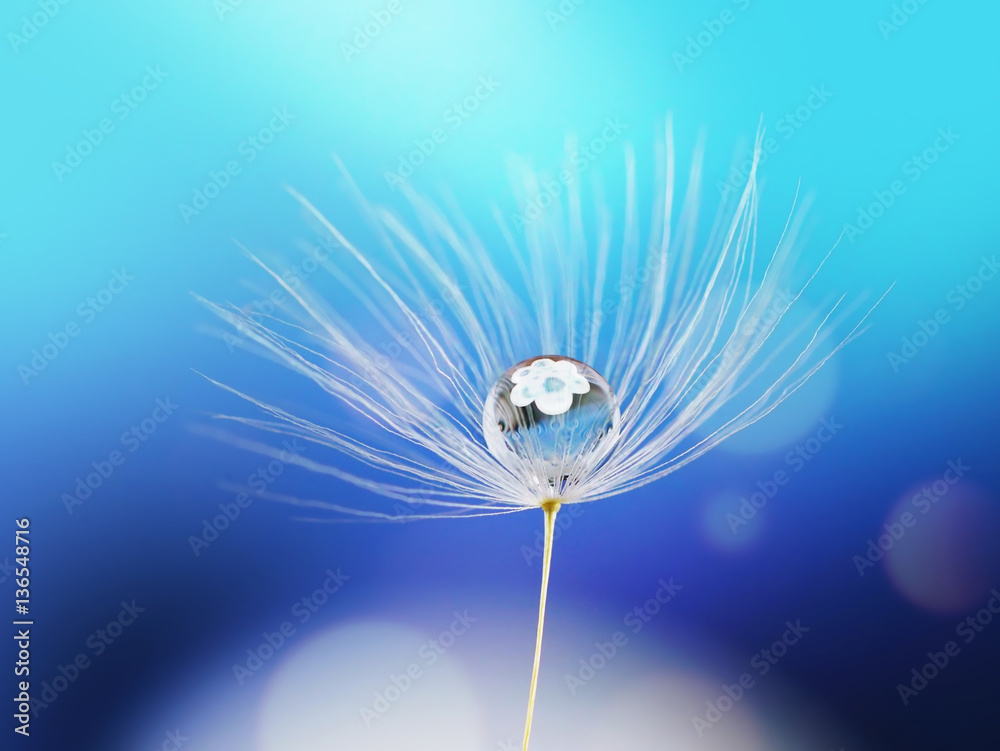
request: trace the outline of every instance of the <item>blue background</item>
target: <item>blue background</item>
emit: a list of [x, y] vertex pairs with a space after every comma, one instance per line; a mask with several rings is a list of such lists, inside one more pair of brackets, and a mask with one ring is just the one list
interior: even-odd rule
[[[559, 20], [557, 3], [409, 1], [359, 54], [344, 54], [358, 27], [386, 3], [248, 0], [227, 10], [212, 2], [57, 4], [15, 1], [0, 10], [4, 177], [0, 205], [4, 482], [0, 561], [13, 557], [13, 518], [29, 516], [32, 524], [33, 682], [49, 681], [128, 600], [147, 610], [33, 722], [29, 742], [2, 728], [3, 748], [156, 749], [172, 727], [185, 728], [190, 749], [250, 743], [267, 678], [239, 686], [231, 668], [331, 566], [350, 574], [351, 584], [301, 630], [312, 634], [358, 618], [377, 618], [432, 632], [450, 611], [476, 599], [510, 603], [509, 637], [519, 658], [498, 680], [526, 689], [538, 573], [521, 552], [541, 526], [540, 515], [402, 525], [333, 525], [296, 522], [289, 507], [259, 500], [198, 556], [188, 543], [262, 459], [202, 434], [211, 414], [239, 409], [238, 402], [194, 373], [265, 392], [292, 378], [213, 337], [217, 322], [189, 293], [244, 304], [269, 287], [232, 242], [291, 259], [310, 230], [283, 186], [290, 185], [357, 228], [331, 155], [338, 154], [369, 198], [397, 205], [384, 176], [488, 75], [500, 84], [409, 180], [419, 191], [452, 191], [476, 222], [489, 222], [488, 203], [515, 211], [505, 164], [513, 152], [548, 170], [557, 168], [568, 132], [589, 140], [613, 117], [627, 124], [626, 134], [589, 168], [617, 185], [627, 138], [645, 170], [665, 114], [671, 113], [682, 156], [705, 134], [705, 202], [712, 208], [734, 157], [763, 122], [780, 146], [763, 167], [762, 228], [781, 227], [798, 181], [814, 195], [809, 246], [822, 251], [895, 179], [907, 188], [869, 230], [841, 246], [826, 276], [826, 290], [877, 294], [896, 283], [865, 335], [837, 357], [831, 371], [736, 449], [721, 449], [663, 481], [587, 509], [560, 538], [552, 584], [554, 619], [587, 613], [567, 659], [543, 673], [543, 692], [566, 692], [562, 674], [652, 589], [660, 576], [675, 576], [686, 590], [644, 634], [645, 648], [670, 650], [675, 627], [736, 658], [710, 666], [722, 683], [796, 617], [815, 629], [776, 669], [783, 684], [812, 699], [839, 730], [817, 737], [812, 748], [990, 748], [1000, 739], [995, 671], [1000, 625], [988, 626], [920, 696], [904, 707], [895, 686], [954, 634], [955, 623], [984, 605], [1000, 574], [989, 554], [958, 569], [953, 585], [980, 587], [969, 600], [921, 599], [878, 564], [860, 577], [854, 562], [900, 502], [959, 458], [972, 468], [950, 498], [973, 498], [948, 543], [914, 550], [914, 557], [961, 555], [975, 529], [997, 533], [997, 337], [1000, 332], [1000, 281], [989, 281], [957, 312], [947, 297], [998, 250], [998, 8], [990, 2], [926, 2], [894, 33], [878, 25], [894, 13], [891, 2], [585, 2]], [[756, 486], [787, 465], [785, 454], [815, 433], [824, 417], [844, 428], [737, 534], [724, 521]], [[364, 505], [365, 492], [289, 469], [274, 490]], [[235, 696], [247, 725], [219, 745], [209, 744], [205, 707]], [[126, 461], [70, 514], [62, 496], [116, 448]], [[942, 307], [950, 320], [907, 364], [894, 368], [887, 357]], [[241, 170], [198, 215], [184, 217], [181, 207], [232, 159]], [[168, 398], [180, 406], [132, 453], [119, 438]], [[122, 269], [134, 279], [89, 321], [77, 311]], [[55, 167], [104, 117], [114, 126], [71, 172]], [[949, 127], [959, 137], [913, 182], [906, 166]], [[35, 374], [23, 368], [70, 321], [81, 331]], [[726, 9], [734, 21], [688, 62], [676, 57]], [[247, 151], [246, 140], [270, 124], [276, 108], [294, 116], [264, 149]], [[792, 130], [778, 122], [807, 103], [813, 86], [833, 94]], [[120, 97], [145, 79], [148, 91], [124, 119]], [[609, 191], [611, 212], [623, 210], [621, 191]], [[0, 589], [9, 603], [14, 580], [7, 576]], [[516, 737], [521, 714], [504, 719]], [[668, 732], [692, 736], [689, 721]]]

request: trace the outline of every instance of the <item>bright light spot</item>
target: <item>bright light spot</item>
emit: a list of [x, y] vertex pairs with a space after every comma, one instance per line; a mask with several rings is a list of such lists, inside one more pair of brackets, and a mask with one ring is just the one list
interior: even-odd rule
[[466, 751], [485, 747], [480, 728], [480, 713], [473, 687], [450, 653], [440, 654], [427, 644], [433, 636], [388, 623], [356, 623], [324, 632], [303, 645], [280, 666], [271, 681], [260, 712], [259, 751], [328, 751], [333, 748], [354, 751], [384, 751], [391, 748], [417, 751]]
[[705, 730], [700, 738], [693, 726], [692, 716], [705, 714], [704, 697], [718, 698], [719, 686], [711, 682], [703, 675], [671, 672], [653, 675], [625, 686], [594, 720], [594, 728], [586, 745], [573, 747], [588, 751], [601, 751], [619, 748], [631, 751], [757, 751], [765, 749], [760, 723], [748, 706], [739, 704], [728, 712], [723, 721]]
[[[149, 708], [134, 734], [113, 749], [158, 748], [177, 727], [184, 736], [183, 750], [198, 751], [243, 748], [259, 751], [431, 751], [500, 751], [520, 748], [533, 639], [534, 608], [522, 608], [523, 597], [499, 590], [463, 598], [476, 623], [432, 662], [430, 640], [443, 640], [443, 633], [385, 622], [355, 621], [321, 632], [287, 648], [255, 686], [240, 686], [225, 665], [214, 665], [200, 678], [192, 675]], [[826, 739], [835, 738], [846, 748], [862, 748], [823, 708], [812, 703], [804, 686], [790, 684], [777, 669], [763, 674], [750, 661], [754, 647], [728, 645], [687, 629], [668, 610], [637, 632], [623, 623], [620, 608], [584, 611], [557, 606], [549, 612], [549, 633], [532, 736], [532, 748], [583, 751], [793, 751], [830, 748]], [[402, 619], [421, 612], [444, 629], [454, 601], [439, 602], [439, 592], [411, 592], [393, 601]], [[409, 684], [403, 677], [414, 664], [420, 672]], [[378, 715], [366, 725], [362, 707]], [[650, 581], [650, 597], [659, 584]]]

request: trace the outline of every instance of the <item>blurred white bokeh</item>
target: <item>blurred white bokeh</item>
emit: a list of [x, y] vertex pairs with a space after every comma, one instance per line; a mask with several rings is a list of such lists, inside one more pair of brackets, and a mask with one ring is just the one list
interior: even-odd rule
[[[370, 621], [334, 620], [288, 644], [252, 682], [239, 686], [225, 666], [214, 666], [201, 685], [188, 686], [186, 696], [166, 696], [146, 713], [143, 725], [122, 749], [148, 746], [167, 726], [184, 728], [187, 751], [226, 751], [237, 748], [261, 751], [410, 751], [520, 751], [534, 637], [534, 613], [528, 597], [501, 591], [448, 597], [431, 590], [387, 597], [393, 608]], [[670, 601], [635, 630], [620, 607], [579, 609], [555, 601], [548, 618], [531, 751], [695, 751], [796, 751], [803, 748], [865, 748], [802, 690], [783, 679], [781, 666], [760, 676], [746, 648], [723, 644], [680, 621]], [[476, 619], [461, 635], [441, 638], [454, 624], [457, 603]], [[735, 687], [744, 673], [753, 674], [753, 686], [740, 693]], [[660, 584], [651, 580], [650, 597]], [[785, 625], [775, 623], [775, 638]]]
[[356, 751], [384, 751], [388, 749], [411, 749], [415, 751], [466, 751], [483, 747], [479, 707], [473, 685], [445, 646], [420, 632], [389, 623], [368, 622], [343, 625], [311, 638], [284, 661], [271, 680], [260, 712], [259, 751], [315, 751], [337, 749]]

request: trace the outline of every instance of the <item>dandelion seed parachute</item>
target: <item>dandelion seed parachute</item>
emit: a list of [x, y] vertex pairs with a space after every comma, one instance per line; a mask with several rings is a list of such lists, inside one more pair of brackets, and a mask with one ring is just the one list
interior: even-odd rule
[[[230, 306], [205, 303], [237, 330], [250, 347], [306, 378], [340, 405], [345, 426], [322, 425], [225, 386], [260, 409], [266, 418], [224, 417], [253, 428], [293, 436], [341, 453], [358, 463], [356, 471], [298, 456], [292, 462], [397, 502], [394, 513], [376, 508], [357, 509], [314, 499], [271, 497], [364, 520], [393, 520], [494, 515], [543, 508], [546, 537], [537, 639], [524, 743], [527, 750], [538, 673], [555, 516], [561, 505], [604, 499], [650, 483], [672, 473], [771, 412], [859, 332], [875, 306], [859, 313], [842, 298], [792, 325], [785, 319], [824, 262], [771, 314], [788, 285], [804, 211], [795, 209], [771, 252], [758, 253], [756, 172], [762, 134], [745, 188], [732, 205], [721, 208], [705, 240], [699, 238], [700, 148], [696, 150], [683, 201], [675, 206], [676, 155], [669, 123], [657, 154], [658, 189], [644, 244], [641, 239], [634, 155], [626, 150], [625, 215], [619, 263], [612, 263], [613, 219], [598, 199], [595, 227], [586, 229], [578, 175], [567, 181], [566, 202], [513, 226], [494, 208], [502, 250], [517, 273], [510, 276], [450, 199], [447, 213], [411, 190], [403, 189], [422, 230], [418, 233], [387, 209], [369, 204], [340, 165], [354, 195], [378, 237], [386, 263], [356, 245], [304, 196], [290, 192], [337, 249], [323, 265], [342, 290], [354, 297], [350, 319], [342, 302], [333, 307], [303, 284], [293, 284], [251, 255], [288, 295], [280, 316], [260, 317]], [[383, 332], [392, 359], [353, 324], [362, 310]], [[520, 187], [529, 206], [540, 204], [540, 179], [525, 170]], [[260, 442], [243, 441], [241, 445], [273, 457], [279, 452]], [[372, 468], [393, 477], [388, 480], [370, 478]]]

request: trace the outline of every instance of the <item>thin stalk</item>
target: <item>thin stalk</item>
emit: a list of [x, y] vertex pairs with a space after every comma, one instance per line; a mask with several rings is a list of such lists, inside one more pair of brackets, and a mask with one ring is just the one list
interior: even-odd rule
[[544, 503], [542, 507], [545, 514], [544, 550], [543, 557], [542, 578], [536, 641], [524, 736], [523, 751], [528, 751], [529, 739], [533, 716], [540, 662], [544, 623], [555, 526], [555, 519], [561, 505], [557, 500]]

